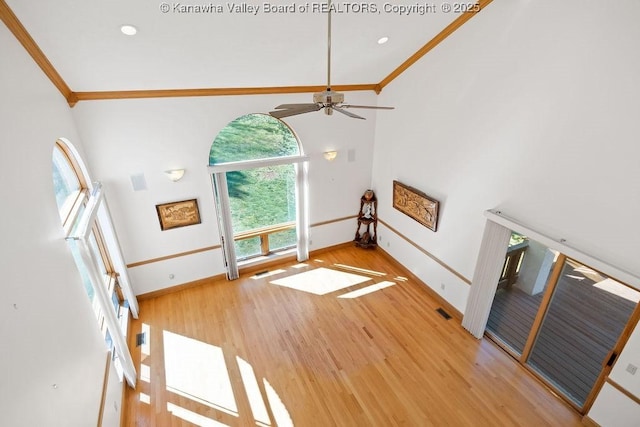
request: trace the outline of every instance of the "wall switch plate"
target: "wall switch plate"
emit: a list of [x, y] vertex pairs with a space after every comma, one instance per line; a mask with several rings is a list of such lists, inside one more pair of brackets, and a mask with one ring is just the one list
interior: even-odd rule
[[629, 363], [626, 369], [626, 371], [633, 375], [635, 375], [635, 374], [637, 370], [637, 366], [633, 365], [634, 364]]

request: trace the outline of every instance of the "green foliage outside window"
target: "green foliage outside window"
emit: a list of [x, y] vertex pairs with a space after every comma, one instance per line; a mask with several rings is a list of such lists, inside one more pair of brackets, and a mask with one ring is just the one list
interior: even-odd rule
[[227, 162], [252, 160], [276, 157], [300, 155], [298, 143], [290, 128], [280, 121], [268, 115], [262, 114], [249, 114], [235, 119], [219, 132], [211, 146], [210, 155], [210, 165]]
[[[226, 173], [234, 233], [295, 221], [295, 171], [293, 165], [279, 165]], [[270, 116], [262, 114], [250, 114], [238, 118], [225, 127], [218, 135], [211, 146], [210, 157], [210, 164], [300, 155], [297, 138], [284, 123]], [[270, 250], [293, 246], [296, 242], [295, 229], [273, 234], [270, 238]], [[260, 243], [258, 237], [236, 242], [236, 250], [238, 258], [260, 254]]]
[[74, 194], [81, 190], [81, 185], [74, 171], [60, 148], [56, 146], [53, 152], [53, 179], [56, 201], [61, 219], [64, 220], [71, 206], [74, 200], [70, 200]]

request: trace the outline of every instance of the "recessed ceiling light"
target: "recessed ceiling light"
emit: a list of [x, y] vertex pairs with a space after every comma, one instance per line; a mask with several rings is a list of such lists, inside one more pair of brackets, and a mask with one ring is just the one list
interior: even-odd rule
[[382, 37], [376, 42], [381, 45], [386, 43], [389, 39], [389, 38], [385, 36], [386, 37]]
[[126, 35], [131, 36], [136, 34], [137, 33], [137, 29], [135, 26], [131, 25], [122, 25], [120, 28], [121, 32]]

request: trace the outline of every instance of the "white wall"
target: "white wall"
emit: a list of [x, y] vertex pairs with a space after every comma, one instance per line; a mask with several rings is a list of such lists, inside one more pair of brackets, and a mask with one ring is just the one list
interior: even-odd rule
[[640, 368], [640, 325], [637, 325], [625, 348], [621, 353], [612, 370], [609, 376], [611, 379], [634, 395], [640, 397], [640, 370], [633, 372], [627, 370], [631, 365], [636, 368]]
[[[310, 102], [311, 94], [157, 99], [80, 102], [73, 110], [95, 178], [103, 182], [126, 262], [130, 264], [220, 244], [213, 200], [211, 182], [207, 169], [210, 147], [218, 132], [231, 121], [242, 115], [255, 112], [267, 112], [282, 102]], [[375, 120], [375, 113], [363, 109], [368, 121], [356, 120], [338, 114], [327, 116], [319, 112], [284, 119], [290, 124], [301, 140], [305, 154], [309, 155], [310, 219], [311, 224], [357, 214], [361, 194], [370, 186]], [[140, 294], [223, 273], [221, 251], [216, 250], [130, 268], [135, 292]], [[160, 231], [155, 204], [197, 197], [203, 222], [199, 225], [164, 231]], [[348, 92], [345, 98], [357, 104], [376, 104], [374, 92]], [[312, 250], [320, 248], [321, 242], [342, 242], [354, 239], [351, 232], [329, 239], [312, 233]], [[178, 167], [187, 169], [184, 178], [175, 184], [169, 181], [162, 171]], [[144, 173], [149, 190], [134, 192], [129, 176]], [[326, 161], [321, 154], [328, 149], [338, 149], [338, 158], [332, 162]], [[353, 150], [354, 160], [348, 161], [348, 150]]]
[[[472, 278], [484, 225], [483, 211], [493, 207], [551, 237], [565, 239], [569, 245], [639, 276], [640, 233], [637, 227], [640, 205], [639, 130], [640, 100], [640, 55], [636, 54], [640, 31], [635, 18], [640, 15], [640, 2], [629, 0], [616, 3], [616, 8], [600, 2], [564, 1], [495, 1], [383, 90], [378, 103], [397, 106], [395, 111], [378, 115], [374, 156], [373, 187], [378, 193], [380, 218], [467, 278]], [[421, 190], [441, 201], [439, 229], [435, 234], [391, 207], [392, 181], [396, 179]], [[441, 284], [446, 271], [411, 246], [391, 241], [385, 249], [415, 272], [430, 286], [443, 294]], [[468, 285], [446, 283], [447, 299], [462, 308], [468, 294]]]
[[639, 405], [608, 383], [605, 383], [594, 404], [588, 414], [588, 417], [602, 427], [636, 427], [640, 418], [640, 405]]
[[[638, 132], [640, 56], [636, 55], [640, 29], [635, 22], [640, 4], [629, 0], [617, 4], [520, 0], [493, 3], [386, 88], [378, 99], [371, 93], [347, 93], [348, 102], [395, 105], [397, 110], [368, 115], [367, 122], [316, 113], [288, 119], [310, 155], [311, 224], [356, 214], [362, 192], [371, 186], [377, 193], [380, 218], [466, 277], [472, 278], [484, 223], [483, 210], [495, 207], [550, 236], [566, 238], [568, 244], [640, 276], [636, 257], [640, 244], [635, 226], [640, 209], [640, 181]], [[94, 178], [103, 181], [127, 263], [131, 263], [219, 244], [206, 163], [211, 142], [221, 127], [244, 113], [265, 111], [282, 102], [308, 102], [310, 95], [287, 95], [80, 102], [72, 111], [82, 143], [64, 101], [5, 28], [0, 26], [1, 55], [12, 60], [0, 62], [0, 155], [5, 178], [0, 190], [5, 208], [0, 215], [4, 304], [0, 304], [1, 365], [10, 368], [0, 387], [0, 424], [85, 426], [95, 424], [104, 364], [103, 344], [92, 322], [76, 322], [78, 318], [93, 319], [72, 259], [62, 239], [51, 183], [51, 150], [56, 137], [66, 137], [84, 152]], [[379, 231], [385, 250], [404, 263], [459, 310], [465, 306], [469, 286], [382, 226]], [[188, 256], [131, 269], [137, 294], [175, 285], [168, 277], [169, 270], [179, 279], [222, 272], [218, 254]], [[396, 178], [442, 201], [438, 233], [433, 233], [391, 207], [391, 182]], [[154, 204], [193, 197], [200, 199], [202, 225], [160, 232]], [[352, 240], [355, 229], [338, 224], [311, 238], [320, 245]], [[162, 170], [185, 166], [186, 178], [175, 184], [165, 179]], [[133, 193], [129, 175], [144, 172], [149, 190]], [[619, 396], [603, 391], [594, 408], [617, 404]], [[331, 164], [320, 156], [327, 149], [339, 149], [339, 158]], [[191, 267], [197, 256], [211, 263], [194, 275]], [[638, 345], [630, 343], [624, 353], [639, 354]], [[347, 150], [355, 150], [355, 162], [347, 162]], [[637, 390], [637, 374], [626, 387]], [[636, 331], [631, 338], [636, 344], [640, 332]]]
[[[640, 418], [640, 405], [609, 384], [605, 384], [589, 412], [588, 416], [603, 427], [635, 426]], [[640, 399], [640, 369], [632, 374], [627, 368], [631, 365], [640, 368], [640, 330], [640, 326], [637, 325], [629, 340], [617, 360], [608, 377], [635, 397]]]
[[5, 27], [0, 25], [0, 123], [0, 168], [3, 172], [0, 198], [2, 205], [0, 212], [0, 270], [3, 276], [0, 282], [0, 328], [2, 379], [0, 383], [0, 426], [73, 426], [84, 427], [96, 424], [106, 360], [106, 349], [85, 291], [71, 255], [65, 242], [54, 196], [52, 177], [52, 149], [57, 138], [66, 137], [82, 150], [69, 109], [63, 98]]
[[[500, 208], [503, 212], [552, 236], [566, 238], [568, 244], [640, 275], [636, 254], [640, 244], [633, 226], [640, 209], [640, 198], [631, 196], [640, 190], [637, 162], [640, 146], [637, 142], [640, 86], [634, 83], [640, 69], [640, 56], [634, 54], [640, 30], [632, 18], [640, 9], [640, 3], [628, 1], [613, 9], [600, 4], [579, 2], [494, 2], [387, 87], [380, 96], [379, 104], [396, 105], [396, 111], [378, 115], [373, 179], [380, 199], [380, 215], [403, 233], [411, 236], [466, 277], [472, 277], [484, 221], [481, 213], [488, 208]], [[439, 232], [431, 232], [391, 207], [391, 182], [394, 178], [413, 186], [442, 201]]]

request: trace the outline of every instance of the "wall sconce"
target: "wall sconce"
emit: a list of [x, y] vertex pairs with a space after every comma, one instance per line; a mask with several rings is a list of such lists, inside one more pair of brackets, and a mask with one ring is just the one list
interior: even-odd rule
[[172, 170], [168, 170], [164, 172], [171, 181], [176, 182], [180, 180], [184, 176], [185, 170], [186, 169], [174, 169]]
[[328, 161], [333, 161], [337, 156], [337, 151], [333, 150], [331, 151], [327, 151], [323, 153], [324, 158]]

